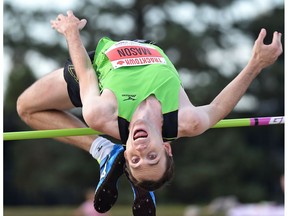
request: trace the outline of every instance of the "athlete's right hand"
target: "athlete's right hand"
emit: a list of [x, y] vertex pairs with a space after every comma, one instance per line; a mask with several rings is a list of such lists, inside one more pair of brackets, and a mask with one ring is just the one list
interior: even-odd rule
[[261, 30], [257, 39], [254, 44], [252, 56], [250, 60], [250, 63], [255, 64], [257, 67], [259, 69], [254, 71], [260, 72], [263, 69], [273, 64], [278, 58], [282, 53], [283, 51], [281, 40], [281, 38], [282, 34], [276, 31], [274, 32], [273, 36], [272, 43], [271, 43], [267, 45], [263, 43], [264, 39], [266, 36], [266, 29], [261, 29]]
[[75, 16], [71, 10], [67, 11], [67, 16], [63, 15], [64, 14], [59, 14], [55, 20], [51, 20], [50, 23], [51, 23], [51, 27], [57, 31], [65, 36], [71, 32], [75, 31], [75, 30], [79, 31], [83, 29], [85, 26], [87, 22], [87, 20], [85, 19], [81, 19], [81, 20]]

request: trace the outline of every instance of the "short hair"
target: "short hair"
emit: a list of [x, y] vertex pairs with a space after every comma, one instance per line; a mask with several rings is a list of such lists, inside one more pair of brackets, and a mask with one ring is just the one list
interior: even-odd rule
[[174, 174], [174, 165], [173, 156], [171, 156], [166, 152], [165, 151], [166, 159], [166, 169], [163, 175], [160, 179], [155, 181], [149, 180], [139, 181], [135, 179], [131, 172], [128, 161], [126, 164], [125, 169], [125, 171], [127, 176], [133, 185], [141, 188], [148, 191], [154, 191], [160, 188], [168, 183], [173, 178]]

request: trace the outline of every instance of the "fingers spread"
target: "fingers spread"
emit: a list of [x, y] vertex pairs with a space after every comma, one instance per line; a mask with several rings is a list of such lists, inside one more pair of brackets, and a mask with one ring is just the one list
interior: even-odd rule
[[56, 29], [57, 26], [59, 21], [57, 20], [52, 20], [51, 19], [50, 24], [53, 29]]
[[81, 19], [81, 20], [78, 26], [79, 26], [79, 29], [82, 30], [85, 26], [87, 24], [87, 20], [85, 19]]
[[52, 20], [50, 22], [52, 28], [54, 29], [55, 27], [55, 22], [56, 21]]
[[63, 19], [65, 16], [63, 14], [59, 14], [57, 17], [57, 21], [58, 19], [59, 21]]
[[67, 13], [68, 16], [73, 16], [74, 15], [72, 10], [68, 10]]
[[281, 44], [281, 35], [282, 37], [281, 33], [280, 33], [276, 31], [275, 31], [273, 35], [272, 45], [273, 44], [277, 44], [277, 45]]
[[260, 32], [256, 41], [258, 43], [262, 43], [263, 44], [264, 43], [264, 39], [266, 36], [266, 29], [262, 28]]

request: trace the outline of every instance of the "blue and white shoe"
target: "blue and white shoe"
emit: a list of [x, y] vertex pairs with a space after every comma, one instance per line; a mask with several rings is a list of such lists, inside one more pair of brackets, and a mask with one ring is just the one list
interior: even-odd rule
[[154, 192], [143, 189], [141, 187], [135, 186], [129, 178], [129, 176], [127, 172], [125, 171], [126, 176], [130, 183], [132, 190], [133, 190], [134, 200], [132, 207], [133, 216], [156, 216], [156, 201], [155, 197]]
[[139, 187], [133, 186], [132, 184], [132, 187], [134, 195], [134, 202], [132, 207], [133, 215], [134, 216], [156, 216], [156, 202], [154, 193], [150, 191], [147, 191]]
[[96, 190], [94, 198], [94, 207], [96, 211], [100, 213], [104, 213], [110, 210], [117, 200], [118, 196], [118, 180], [123, 173], [123, 167], [125, 163], [124, 153], [124, 149], [122, 145], [114, 145], [112, 150], [100, 164], [100, 179], [98, 184]]

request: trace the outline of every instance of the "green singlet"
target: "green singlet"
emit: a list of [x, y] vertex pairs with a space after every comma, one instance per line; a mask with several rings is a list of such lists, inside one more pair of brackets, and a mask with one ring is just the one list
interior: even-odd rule
[[179, 94], [181, 83], [178, 73], [173, 65], [168, 58], [160, 48], [154, 45], [145, 43], [140, 43], [133, 41], [125, 41], [116, 42], [104, 36], [99, 42], [97, 46], [93, 64], [99, 80], [99, 85], [101, 92], [105, 89], [110, 89], [116, 96], [118, 104], [118, 116], [119, 130], [122, 142], [126, 142], [129, 134], [128, 127], [134, 112], [140, 103], [151, 95], [155, 96], [161, 104], [163, 117], [163, 129], [162, 127], [163, 140], [172, 140], [177, 137], [178, 123], [178, 116]]

